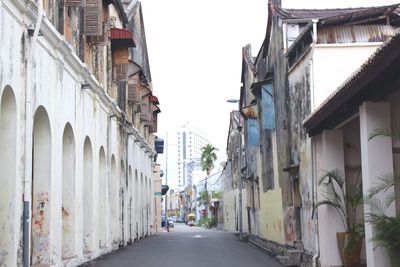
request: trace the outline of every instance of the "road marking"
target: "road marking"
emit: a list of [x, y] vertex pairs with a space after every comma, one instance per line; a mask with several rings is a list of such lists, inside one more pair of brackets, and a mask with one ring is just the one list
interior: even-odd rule
[[202, 238], [202, 236], [200, 235], [195, 235], [194, 238]]

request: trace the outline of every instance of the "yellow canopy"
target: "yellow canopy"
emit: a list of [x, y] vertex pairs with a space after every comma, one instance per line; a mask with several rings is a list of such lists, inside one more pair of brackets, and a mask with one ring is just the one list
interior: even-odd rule
[[188, 214], [188, 217], [195, 217], [195, 214], [191, 213], [192, 214]]

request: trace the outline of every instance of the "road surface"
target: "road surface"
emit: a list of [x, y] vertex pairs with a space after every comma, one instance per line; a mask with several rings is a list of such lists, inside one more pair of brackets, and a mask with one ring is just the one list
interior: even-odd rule
[[210, 230], [198, 227], [190, 227], [183, 224], [175, 224], [175, 228], [171, 228], [170, 232], [159, 233], [134, 244], [95, 260], [81, 266], [112, 267], [199, 267], [283, 267], [277, 262], [262, 251], [249, 245], [248, 243], [239, 241], [237, 237], [233, 233], [215, 230]]

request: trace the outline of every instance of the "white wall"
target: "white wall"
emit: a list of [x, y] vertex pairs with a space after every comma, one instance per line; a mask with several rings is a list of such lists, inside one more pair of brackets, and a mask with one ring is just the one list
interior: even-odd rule
[[[49, 177], [43, 177], [40, 184], [35, 179], [35, 191], [48, 195], [50, 207], [44, 210], [43, 216], [48, 222], [48, 231], [37, 230], [37, 240], [45, 239], [49, 242], [36, 244], [39, 251], [43, 248], [42, 259], [36, 258], [34, 262], [60, 266], [62, 261], [62, 234], [63, 216], [62, 212], [63, 192], [62, 174], [63, 160], [63, 135], [66, 124], [70, 124], [74, 135], [75, 175], [73, 180], [75, 192], [69, 201], [73, 214], [73, 244], [67, 258], [63, 262], [68, 266], [74, 266], [108, 252], [118, 247], [118, 234], [119, 228], [118, 191], [121, 173], [121, 160], [135, 172], [151, 183], [153, 178], [150, 154], [136, 142], [133, 136], [129, 136], [128, 149], [125, 151], [125, 134], [120, 130], [115, 117], [109, 120], [113, 113], [111, 101], [107, 101], [108, 96], [99, 92], [93, 76], [86, 77], [92, 85], [92, 89], [80, 89], [86, 67], [67, 49], [67, 45], [59, 34], [54, 32], [47, 19], [43, 21], [42, 31], [44, 35], [38, 38], [32, 66], [27, 69], [25, 63], [26, 47], [31, 41], [30, 37], [25, 38], [26, 25], [34, 22], [31, 10], [32, 4], [16, 1], [2, 1], [0, 12], [0, 40], [7, 40], [0, 42], [0, 97], [6, 87], [14, 93], [16, 101], [16, 146], [15, 154], [16, 170], [11, 172], [16, 185], [10, 185], [13, 192], [6, 199], [0, 198], [0, 208], [11, 199], [16, 204], [12, 208], [15, 217], [11, 216], [4, 222], [8, 227], [9, 242], [0, 245], [0, 265], [15, 266], [23, 260], [16, 255], [22, 239], [20, 219], [22, 215], [22, 196], [25, 184], [27, 191], [27, 200], [31, 202], [31, 177], [28, 170], [32, 164], [30, 156], [25, 162], [25, 150], [31, 151], [32, 147], [26, 145], [26, 136], [32, 136], [32, 132], [25, 120], [32, 121], [38, 106], [47, 113], [50, 127], [50, 137], [47, 141], [51, 150], [50, 164], [44, 166], [39, 160], [36, 168], [46, 168], [49, 172]], [[83, 153], [84, 141], [87, 136], [90, 140], [92, 149], [92, 190], [89, 203], [92, 211], [93, 223], [90, 233], [91, 249], [84, 253], [83, 238], [83, 196], [88, 193], [83, 188]], [[150, 203], [149, 187], [131, 191], [138, 193], [143, 201], [134, 204], [141, 206], [132, 211], [132, 218], [124, 217], [124, 225], [128, 226], [128, 220], [138, 222], [141, 236], [149, 234], [149, 220], [138, 220], [140, 210], [145, 210]], [[99, 150], [104, 147], [106, 177], [100, 180], [99, 175]], [[111, 177], [111, 156], [115, 158], [115, 177]], [[25, 103], [32, 111], [32, 117], [25, 117]], [[25, 95], [27, 89], [32, 93], [31, 102], [26, 102]], [[124, 245], [130, 238], [125, 227]], [[100, 211], [106, 214], [106, 218], [100, 218]], [[24, 184], [25, 170], [29, 179]], [[27, 73], [32, 79], [26, 84]], [[125, 206], [130, 196], [126, 195]], [[147, 209], [151, 218], [151, 209]], [[28, 12], [22, 13], [26, 7]], [[100, 203], [105, 205], [102, 209]], [[116, 198], [117, 202], [111, 200]]]
[[359, 68], [369, 56], [373, 54], [381, 43], [370, 43], [363, 45], [344, 44], [328, 45], [322, 44], [316, 45], [313, 60], [314, 93], [311, 92], [312, 101], [311, 99], [312, 106], [311, 107], [312, 111], [316, 109], [331, 94], [355, 71]]

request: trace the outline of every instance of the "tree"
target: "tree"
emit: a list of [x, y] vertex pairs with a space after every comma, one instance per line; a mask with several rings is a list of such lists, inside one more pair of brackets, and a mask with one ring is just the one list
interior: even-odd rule
[[[201, 166], [203, 171], [206, 171], [207, 175], [205, 182], [205, 189], [206, 195], [208, 195], [207, 188], [207, 179], [211, 172], [211, 171], [214, 167], [214, 162], [216, 161], [217, 157], [215, 153], [218, 149], [212, 145], [210, 144], [205, 145], [207, 146], [202, 147], [201, 152], [202, 150], [201, 159]], [[206, 204], [207, 211], [208, 209], [208, 203], [204, 203]]]
[[214, 162], [216, 161], [217, 157], [215, 153], [218, 149], [212, 145], [210, 144], [205, 145], [207, 146], [202, 147], [201, 152], [202, 150], [201, 158], [201, 162], [202, 170], [207, 172], [207, 176], [209, 176], [211, 171], [214, 167]]

